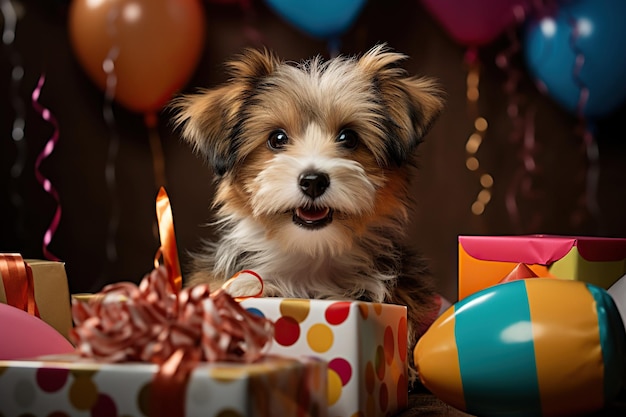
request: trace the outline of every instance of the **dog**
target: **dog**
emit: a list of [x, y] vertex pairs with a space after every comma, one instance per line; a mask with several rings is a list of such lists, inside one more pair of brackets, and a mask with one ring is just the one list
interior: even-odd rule
[[[438, 307], [435, 283], [424, 258], [407, 244], [405, 233], [414, 202], [411, 180], [417, 169], [416, 149], [443, 108], [445, 95], [433, 79], [411, 76], [399, 65], [408, 57], [380, 43], [359, 57], [341, 56], [325, 60], [319, 56], [299, 63], [281, 61], [272, 51], [249, 49], [226, 64], [230, 79], [223, 85], [178, 97], [172, 103], [174, 127], [214, 171], [216, 182], [214, 204], [219, 240], [207, 242], [201, 251], [192, 254], [190, 283], [209, 282], [215, 289], [239, 271], [251, 268], [263, 278], [265, 296], [323, 299], [344, 299], [407, 305], [409, 342], [411, 347], [437, 314]], [[228, 290], [235, 294], [255, 294], [258, 283], [235, 279]]]

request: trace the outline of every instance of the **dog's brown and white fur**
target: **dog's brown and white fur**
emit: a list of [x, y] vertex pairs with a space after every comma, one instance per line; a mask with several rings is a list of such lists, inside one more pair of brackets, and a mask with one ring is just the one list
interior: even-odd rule
[[[176, 114], [174, 121], [185, 138], [216, 172], [217, 189], [214, 201], [221, 239], [207, 244], [206, 250], [195, 255], [192, 282], [222, 283], [240, 270], [252, 269], [263, 277], [266, 296], [359, 300], [400, 304], [408, 307], [410, 346], [436, 313], [437, 306], [434, 285], [424, 261], [403, 243], [413, 197], [410, 180], [416, 167], [416, 149], [443, 106], [442, 92], [431, 79], [411, 77], [398, 65], [407, 57], [379, 44], [360, 57], [338, 57], [325, 61], [319, 57], [300, 63], [283, 62], [270, 52], [250, 50], [227, 64], [231, 79], [223, 86], [178, 98], [173, 104]], [[232, 292], [254, 293], [245, 280], [236, 280], [230, 288]]]

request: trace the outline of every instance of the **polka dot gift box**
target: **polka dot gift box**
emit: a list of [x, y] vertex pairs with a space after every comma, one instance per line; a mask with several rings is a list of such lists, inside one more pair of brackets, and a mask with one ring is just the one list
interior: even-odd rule
[[285, 356], [315, 355], [328, 362], [328, 395], [329, 417], [367, 417], [391, 415], [407, 407], [408, 398], [407, 387], [407, 324], [406, 307], [396, 305], [343, 301], [272, 298], [252, 298], [242, 301], [243, 307], [275, 322], [274, 339], [269, 353]]
[[[45, 417], [106, 417], [142, 417], [150, 415], [150, 400], [154, 373], [158, 365], [141, 363], [107, 364], [89, 362], [67, 355], [47, 360], [25, 361], [0, 361], [0, 417], [32, 416]], [[218, 362], [199, 364], [192, 373], [185, 392], [185, 416], [241, 417], [248, 416], [269, 417], [282, 416], [305, 417], [326, 417], [326, 365], [323, 361], [312, 358], [293, 359], [273, 357], [267, 357], [259, 362], [251, 364]]]

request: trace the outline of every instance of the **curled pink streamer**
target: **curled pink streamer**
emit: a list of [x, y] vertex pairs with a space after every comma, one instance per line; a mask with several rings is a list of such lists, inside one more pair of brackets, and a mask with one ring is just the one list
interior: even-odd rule
[[[519, 234], [538, 227], [540, 218], [535, 217], [533, 224], [525, 226], [522, 222], [518, 201], [520, 197], [527, 200], [538, 197], [533, 187], [533, 177], [537, 169], [537, 164], [535, 160], [536, 147], [534, 119], [535, 109], [524, 109], [525, 100], [519, 89], [519, 83], [523, 76], [522, 71], [514, 67], [511, 62], [521, 49], [521, 45], [515, 27], [510, 27], [507, 32], [509, 40], [509, 46], [496, 57], [496, 65], [506, 73], [506, 80], [504, 86], [504, 90], [507, 95], [507, 114], [511, 122], [513, 129], [510, 136], [510, 141], [514, 144], [522, 144], [518, 156], [521, 162], [508, 186], [505, 196], [505, 205], [510, 219]], [[522, 23], [526, 18], [526, 13], [523, 7], [514, 8], [514, 14], [518, 23]]]
[[[513, 126], [513, 131], [511, 137], [511, 141], [518, 142], [523, 136], [523, 128], [524, 124], [523, 119], [520, 115], [520, 105], [522, 100], [522, 96], [518, 88], [523, 75], [522, 71], [514, 67], [511, 62], [521, 49], [519, 38], [515, 27], [511, 27], [507, 29], [507, 36], [509, 40], [509, 46], [496, 56], [496, 65], [506, 73], [506, 80], [504, 86], [504, 90], [507, 95], [507, 113]], [[520, 23], [525, 19], [525, 12], [523, 7], [514, 8], [514, 14]]]
[[541, 226], [541, 217], [537, 212], [533, 217], [531, 222], [525, 225], [523, 224], [518, 205], [518, 198], [522, 197], [527, 200], [536, 199], [540, 196], [538, 191], [533, 186], [534, 176], [538, 170], [538, 166], [535, 159], [537, 148], [535, 134], [535, 125], [534, 121], [536, 109], [532, 107], [526, 111], [522, 120], [522, 144], [519, 156], [521, 163], [509, 185], [505, 195], [505, 203], [509, 217], [516, 228], [518, 233], [526, 233], [530, 231], [537, 231]]
[[54, 130], [52, 135], [42, 150], [38, 155], [35, 162], [35, 175], [38, 181], [46, 192], [53, 197], [57, 205], [53, 218], [43, 237], [43, 253], [46, 259], [58, 261], [60, 259], [49, 251], [48, 247], [58, 227], [61, 217], [61, 207], [59, 195], [49, 179], [48, 179], [41, 173], [40, 168], [42, 163], [54, 150], [59, 138], [59, 129], [57, 121], [49, 110], [38, 102], [45, 80], [45, 75], [41, 74], [38, 83], [32, 94], [32, 103], [33, 107], [44, 120], [52, 124]]

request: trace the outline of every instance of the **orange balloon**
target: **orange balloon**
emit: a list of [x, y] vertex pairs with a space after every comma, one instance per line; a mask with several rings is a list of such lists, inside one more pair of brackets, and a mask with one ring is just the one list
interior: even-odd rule
[[73, 0], [69, 10], [69, 33], [72, 46], [80, 64], [99, 88], [105, 92], [108, 74], [114, 75], [117, 81], [113, 98], [129, 110], [152, 116], [184, 85], [195, 69], [202, 54], [205, 35], [205, 18], [200, 0]]

